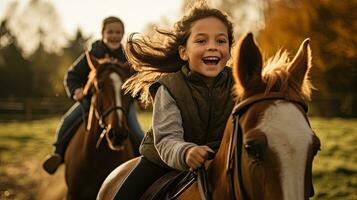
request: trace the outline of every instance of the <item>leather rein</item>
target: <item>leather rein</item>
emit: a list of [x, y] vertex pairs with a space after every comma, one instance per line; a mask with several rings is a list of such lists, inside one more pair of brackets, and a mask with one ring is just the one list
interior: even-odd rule
[[240, 193], [240, 200], [249, 200], [247, 192], [244, 188], [242, 176], [241, 162], [243, 141], [243, 133], [241, 127], [239, 123], [239, 117], [243, 115], [246, 110], [252, 105], [258, 102], [268, 100], [285, 100], [296, 104], [301, 106], [305, 113], [305, 117], [307, 120], [306, 114], [308, 110], [308, 107], [305, 101], [301, 98], [297, 98], [291, 99], [285, 97], [287, 96], [283, 93], [277, 92], [273, 92], [266, 94], [260, 94], [254, 95], [243, 100], [238, 103], [234, 108], [232, 113], [233, 117], [233, 126], [234, 124], [233, 134], [231, 135], [228, 152], [228, 157], [226, 165], [226, 171], [228, 179], [229, 186], [229, 190], [230, 200], [238, 199], [238, 195], [235, 191], [234, 178], [234, 166], [237, 166], [238, 180], [239, 187]]

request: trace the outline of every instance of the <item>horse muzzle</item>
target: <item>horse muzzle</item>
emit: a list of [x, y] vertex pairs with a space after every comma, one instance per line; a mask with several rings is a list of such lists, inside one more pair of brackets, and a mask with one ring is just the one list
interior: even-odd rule
[[123, 144], [128, 137], [129, 135], [129, 131], [125, 128], [109, 128], [111, 129], [107, 130], [106, 138], [109, 146], [112, 150], [119, 151], [124, 150], [124, 146]]

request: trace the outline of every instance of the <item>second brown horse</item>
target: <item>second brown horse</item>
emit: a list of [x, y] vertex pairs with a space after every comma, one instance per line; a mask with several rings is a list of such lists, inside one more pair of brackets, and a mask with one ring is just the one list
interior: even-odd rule
[[130, 76], [129, 67], [115, 61], [106, 58], [98, 60], [87, 53], [87, 60], [91, 69], [88, 80], [84, 90], [85, 94], [92, 90], [93, 94], [88, 119], [82, 123], [71, 141], [65, 154], [65, 177], [68, 188], [67, 199], [95, 199], [98, 191], [103, 181], [111, 171], [122, 163], [134, 157], [133, 147], [128, 136], [129, 132], [126, 116], [132, 98], [122, 92], [121, 87], [125, 80]]

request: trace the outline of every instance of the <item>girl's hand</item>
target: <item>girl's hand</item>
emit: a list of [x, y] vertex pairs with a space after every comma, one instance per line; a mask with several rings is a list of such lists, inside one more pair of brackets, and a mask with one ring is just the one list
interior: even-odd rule
[[74, 93], [73, 98], [75, 101], [81, 101], [82, 100], [84, 96], [83, 92], [83, 88], [77, 88]]
[[202, 165], [207, 160], [208, 156], [208, 152], [210, 152], [214, 153], [214, 151], [207, 146], [203, 145], [204, 146], [196, 146], [191, 148], [187, 150], [185, 157], [185, 161], [188, 166], [190, 167], [190, 171], [192, 171], [196, 169]]

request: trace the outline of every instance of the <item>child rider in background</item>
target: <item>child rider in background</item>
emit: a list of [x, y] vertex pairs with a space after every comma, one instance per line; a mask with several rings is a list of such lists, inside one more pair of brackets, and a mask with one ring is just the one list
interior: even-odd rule
[[[77, 127], [73, 127], [76, 121], [81, 119], [83, 111], [88, 112], [90, 105], [91, 95], [84, 96], [83, 92], [83, 88], [87, 81], [90, 68], [88, 64], [84, 52], [74, 63], [68, 71], [65, 78], [65, 85], [66, 91], [69, 97], [76, 101], [75, 103], [64, 116], [56, 131], [56, 141], [54, 144], [55, 148], [54, 153], [47, 158], [43, 164], [44, 170], [50, 174], [53, 174], [64, 160], [65, 150], [74, 134]], [[102, 25], [102, 39], [94, 42], [90, 51], [90, 54], [98, 58], [103, 58], [108, 57], [116, 60], [122, 63], [127, 63], [127, 59], [121, 43], [124, 33], [124, 24], [119, 18], [111, 16], [104, 19]], [[131, 104], [128, 112], [128, 122], [129, 128], [134, 132], [134, 143], [137, 149], [143, 137], [143, 133], [137, 119], [134, 104]]]

